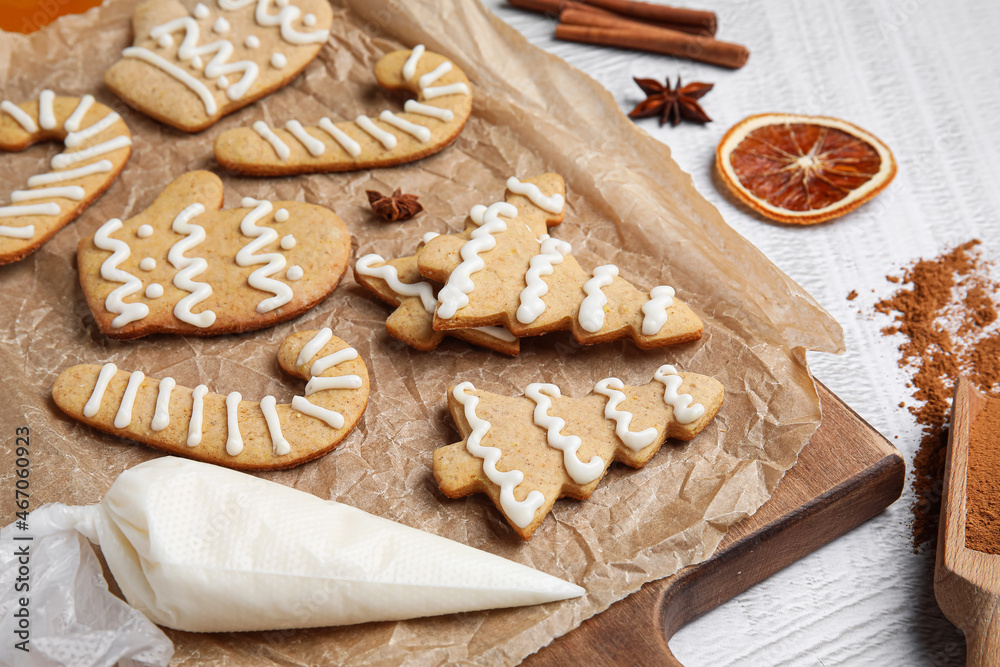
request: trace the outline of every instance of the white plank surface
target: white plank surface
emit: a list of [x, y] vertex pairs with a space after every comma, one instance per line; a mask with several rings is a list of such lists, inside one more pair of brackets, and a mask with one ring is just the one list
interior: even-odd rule
[[[671, 147], [675, 161], [693, 176], [697, 189], [722, 212], [724, 218], [823, 304], [844, 327], [849, 352], [842, 356], [812, 354], [812, 372], [900, 449], [910, 467], [921, 433], [900, 401], [910, 402], [905, 374], [896, 367], [896, 342], [879, 334], [888, 319], [871, 316], [873, 302], [893, 292], [885, 276], [921, 257], [930, 257], [972, 238], [981, 238], [986, 256], [1000, 260], [1000, 84], [1000, 4], [994, 0], [853, 0], [830, 3], [734, 0], [677, 1], [672, 4], [714, 9], [719, 17], [719, 38], [746, 44], [752, 53], [747, 67], [735, 72], [667, 57], [554, 41], [555, 20], [509, 7], [504, 0], [486, 0], [487, 5], [536, 44], [558, 55], [604, 84], [627, 112], [643, 97], [632, 76], [715, 82], [702, 104], [714, 122], [706, 126], [658, 127], [655, 118], [638, 121], [651, 134]], [[932, 592], [933, 553], [913, 554], [910, 539], [910, 478], [903, 498], [883, 514], [681, 630], [670, 645], [684, 665], [964, 665], [963, 636], [939, 613]], [[730, 204], [711, 181], [714, 149], [725, 130], [747, 115], [772, 111], [830, 115], [847, 119], [876, 134], [892, 148], [900, 167], [894, 183], [874, 201], [842, 219], [814, 227], [796, 228], [770, 224]], [[861, 295], [853, 302], [845, 298], [852, 289]]]

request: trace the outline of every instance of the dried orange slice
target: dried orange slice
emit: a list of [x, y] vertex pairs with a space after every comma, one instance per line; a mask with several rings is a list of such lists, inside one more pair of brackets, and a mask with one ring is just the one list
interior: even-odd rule
[[828, 117], [773, 113], [750, 116], [734, 126], [725, 134], [716, 151], [716, 167], [721, 178], [731, 193], [763, 216], [781, 222], [795, 224], [814, 224], [841, 216], [863, 204], [883, 190], [895, 176], [896, 164], [891, 152], [878, 138], [851, 123]]

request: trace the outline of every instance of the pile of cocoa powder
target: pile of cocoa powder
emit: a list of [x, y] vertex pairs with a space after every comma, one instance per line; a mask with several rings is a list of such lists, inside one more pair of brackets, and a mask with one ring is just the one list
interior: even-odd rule
[[909, 409], [923, 429], [922, 439], [913, 464], [913, 487], [916, 498], [913, 505], [912, 537], [915, 550], [936, 538], [940, 508], [953, 383], [957, 375], [964, 374], [981, 390], [992, 395], [1000, 395], [1000, 330], [994, 325], [998, 316], [994, 295], [1000, 294], [1000, 283], [990, 275], [993, 263], [982, 257], [979, 240], [971, 240], [931, 260], [923, 259], [903, 271], [902, 277], [886, 276], [889, 281], [901, 285], [890, 297], [875, 304], [876, 311], [893, 317], [893, 323], [882, 330], [883, 335], [901, 334], [899, 366], [913, 374], [909, 385], [915, 403]]

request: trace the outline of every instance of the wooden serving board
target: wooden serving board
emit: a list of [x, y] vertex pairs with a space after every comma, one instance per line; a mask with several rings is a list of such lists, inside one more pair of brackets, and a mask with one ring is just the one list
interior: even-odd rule
[[899, 498], [904, 485], [905, 465], [897, 449], [821, 384], [817, 383], [823, 411], [822, 423], [801, 453], [797, 464], [786, 474], [770, 500], [754, 515], [732, 527], [710, 559], [647, 585], [526, 659], [523, 664], [532, 667], [556, 667], [575, 663], [637, 665], [681, 665], [671, 653], [667, 641], [680, 627], [876, 515]]

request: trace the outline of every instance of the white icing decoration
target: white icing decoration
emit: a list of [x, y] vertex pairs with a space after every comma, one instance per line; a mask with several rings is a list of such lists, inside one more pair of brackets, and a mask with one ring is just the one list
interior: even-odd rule
[[[289, 234], [281, 238], [280, 245], [282, 249], [286, 250], [290, 250], [295, 247], [296, 243], [296, 239], [293, 235]], [[275, 217], [277, 221], [277, 214]]]
[[154, 299], [162, 297], [164, 293], [164, 290], [161, 284], [157, 283], [151, 283], [146, 287], [145, 294], [146, 298]]
[[60, 212], [60, 207], [54, 202], [47, 203], [0, 207], [0, 218], [9, 217], [15, 217], [27, 215], [58, 215]]
[[421, 103], [415, 100], [409, 99], [404, 104], [404, 110], [407, 112], [435, 118], [445, 122], [453, 120], [454, 116], [453, 112], [448, 109], [444, 109], [430, 105]]
[[482, 215], [482, 225], [472, 232], [470, 240], [463, 245], [460, 252], [463, 261], [453, 270], [445, 286], [440, 290], [438, 297], [440, 304], [437, 310], [437, 316], [446, 319], [453, 318], [459, 308], [464, 308], [469, 302], [468, 294], [474, 290], [475, 286], [470, 276], [486, 267], [485, 263], [479, 255], [494, 248], [496, 244], [493, 234], [507, 230], [507, 224], [498, 218], [501, 214], [511, 218], [517, 217], [518, 209], [507, 202], [497, 202], [488, 207]]
[[526, 286], [520, 293], [520, 304], [516, 313], [517, 320], [524, 324], [529, 324], [535, 321], [545, 310], [545, 304], [541, 297], [548, 293], [549, 288], [543, 277], [550, 275], [554, 272], [554, 265], [561, 264], [567, 254], [571, 253], [571, 246], [567, 242], [549, 237], [542, 241], [539, 253], [530, 260], [528, 269], [525, 276]]
[[538, 186], [532, 183], [524, 183], [512, 176], [507, 181], [506, 186], [510, 191], [523, 196], [527, 196], [534, 205], [550, 213], [557, 214], [563, 211], [565, 204], [565, 200], [562, 194], [556, 194], [549, 196], [544, 195], [538, 187]]
[[227, 418], [227, 433], [226, 450], [229, 455], [236, 456], [242, 452], [244, 445], [243, 441], [239, 428], [239, 406], [243, 396], [238, 392], [232, 392], [227, 395], [225, 402]]
[[368, 117], [364, 115], [359, 115], [355, 121], [360, 128], [368, 134], [380, 142], [386, 149], [391, 150], [397, 145], [397, 138], [391, 133], [380, 128]]
[[642, 334], [648, 336], [657, 334], [666, 322], [668, 317], [666, 309], [672, 306], [675, 293], [674, 288], [667, 286], [656, 286], [650, 293], [650, 299], [643, 305], [641, 309], [644, 316], [642, 326]]
[[578, 451], [582, 445], [581, 438], [574, 435], [566, 436], [561, 431], [566, 425], [565, 420], [547, 414], [553, 403], [549, 397], [558, 398], [562, 395], [559, 387], [553, 384], [541, 383], [532, 383], [527, 386], [525, 394], [536, 403], [533, 414], [534, 424], [545, 429], [548, 445], [563, 452], [563, 462], [567, 472], [574, 482], [581, 485], [587, 484], [597, 479], [603, 474], [605, 467], [603, 459], [595, 454], [587, 464], [579, 458]]
[[311, 366], [309, 372], [311, 376], [318, 376], [330, 368], [345, 362], [353, 360], [358, 358], [358, 353], [353, 347], [348, 347], [316, 360]]
[[78, 201], [83, 199], [85, 195], [85, 190], [80, 186], [65, 186], [61, 187], [52, 187], [28, 190], [17, 190], [12, 192], [11, 197], [12, 202], [18, 203], [18, 202], [50, 198], [65, 198]]
[[308, 13], [303, 16], [303, 24], [308, 27], [315, 26], [317, 22], [317, 18], [313, 13]]
[[292, 409], [323, 421], [333, 428], [338, 429], [343, 428], [345, 421], [343, 415], [335, 411], [318, 406], [310, 402], [305, 398], [301, 396], [295, 396], [292, 400], [291, 405]]
[[154, 414], [151, 423], [151, 429], [156, 432], [164, 430], [169, 425], [170, 419], [169, 405], [171, 394], [176, 385], [176, 381], [171, 377], [166, 377], [159, 381], [157, 398], [155, 403]]
[[280, 24], [280, 34], [285, 41], [296, 45], [312, 44], [325, 42], [329, 37], [329, 30], [322, 30], [305, 33], [294, 30], [291, 24], [301, 15], [301, 10], [293, 5], [287, 5], [287, 0], [284, 0], [284, 6], [280, 0], [278, 4], [282, 7], [278, 14], [270, 15], [267, 12], [269, 0], [258, 0], [255, 13], [255, 20], [259, 25], [268, 27]]
[[123, 224], [120, 219], [112, 218], [98, 229], [94, 237], [94, 245], [103, 250], [112, 251], [112, 255], [102, 263], [100, 271], [103, 280], [124, 283], [110, 292], [106, 298], [105, 306], [108, 311], [117, 315], [111, 322], [112, 327], [119, 328], [131, 322], [145, 318], [149, 313], [148, 307], [141, 303], [125, 303], [123, 299], [144, 289], [142, 283], [137, 277], [117, 267], [132, 254], [127, 242], [111, 238], [110, 235], [121, 229]]
[[55, 96], [54, 91], [46, 89], [41, 92], [39, 96], [39, 102], [38, 115], [39, 119], [38, 124], [44, 129], [50, 130], [55, 128], [57, 123], [55, 116], [53, 104]]
[[140, 261], [139, 266], [141, 270], [147, 271], [151, 271], [155, 269], [156, 265], [156, 260], [151, 257], [146, 257]]
[[417, 44], [412, 50], [409, 56], [402, 67], [402, 73], [404, 80], [411, 81], [415, 74], [417, 65], [425, 50], [424, 44]]
[[582, 288], [586, 296], [581, 304], [578, 315], [579, 323], [584, 330], [594, 334], [604, 326], [605, 316], [604, 307], [608, 301], [602, 290], [612, 284], [614, 277], [620, 273], [616, 265], [603, 265], [594, 269], [593, 276], [585, 282]]
[[[418, 296], [421, 300], [423, 306], [427, 312], [432, 313], [437, 305], [438, 301], [434, 295], [432, 286], [426, 282], [420, 282], [409, 284], [400, 282], [398, 275], [398, 271], [381, 256], [373, 253], [359, 258], [356, 263], [355, 269], [359, 274], [380, 279], [386, 282], [388, 287], [398, 295], [406, 297]], [[383, 263], [383, 266], [373, 267], [375, 263]]]
[[432, 85], [443, 76], [452, 70], [452, 63], [449, 61], [445, 61], [433, 70], [421, 76], [418, 82], [418, 86], [422, 89]]
[[266, 313], [286, 304], [293, 298], [293, 292], [289, 286], [269, 277], [286, 268], [286, 258], [279, 253], [255, 254], [262, 248], [278, 240], [278, 233], [273, 228], [258, 226], [257, 222], [272, 211], [271, 202], [260, 202], [240, 223], [240, 232], [254, 240], [239, 250], [236, 256], [237, 265], [244, 267], [260, 264], [266, 265], [252, 272], [248, 279], [249, 284], [256, 289], [272, 292], [275, 296], [261, 300], [256, 307], [257, 313]]
[[624, 386], [620, 379], [611, 377], [603, 379], [596, 384], [594, 392], [608, 397], [604, 412], [605, 418], [615, 422], [615, 433], [626, 446], [636, 452], [650, 445], [656, 440], [657, 432], [655, 428], [651, 427], [639, 432], [630, 431], [629, 428], [633, 415], [627, 411], [619, 410], [618, 406], [627, 399], [626, 395], [620, 391]]
[[220, 16], [215, 22], [212, 27], [212, 31], [217, 34], [224, 35], [230, 30], [231, 26], [229, 22], [225, 18]]
[[199, 384], [193, 389], [191, 415], [188, 430], [187, 446], [192, 447], [199, 445], [202, 439], [202, 428], [204, 409], [204, 404], [203, 400], [209, 389], [204, 384]]
[[80, 100], [77, 106], [64, 123], [64, 129], [68, 132], [73, 132], [78, 131], [84, 117], [96, 99], [91, 94], [86, 94]]
[[424, 234], [421, 239], [423, 244], [427, 244], [433, 239], [441, 235], [437, 232], [429, 231]]
[[153, 229], [151, 225], [147, 224], [143, 224], [138, 228], [136, 233], [138, 238], [146, 238], [150, 237], [153, 233]]
[[205, 106], [205, 113], [210, 116], [214, 116], [219, 109], [211, 90], [203, 83], [186, 72], [176, 65], [157, 55], [151, 51], [140, 46], [131, 46], [122, 51], [122, 58], [137, 58], [159, 68], [182, 83], [189, 88], [201, 99], [201, 103]]
[[192, 68], [198, 70], [203, 70], [204, 66], [203, 62], [199, 56], [195, 56], [195, 57], [191, 59], [191, 63], [190, 64]]
[[280, 208], [275, 212], [274, 217], [275, 221], [279, 222], [286, 222], [289, 218], [289, 213], [287, 209], [283, 208]]
[[476, 225], [482, 225], [484, 221], [484, 217], [487, 210], [486, 205], [478, 204], [471, 207], [469, 216]]
[[308, 396], [319, 391], [338, 389], [357, 389], [362, 387], [363, 382], [359, 375], [344, 375], [346, 376], [328, 377], [314, 377], [310, 379], [306, 386], [305, 395]]
[[290, 155], [290, 149], [270, 128], [264, 121], [259, 120], [253, 123], [252, 129], [271, 145], [280, 159], [287, 160]]
[[460, 94], [469, 95], [469, 90], [467, 84], [463, 82], [459, 82], [448, 85], [435, 87], [430, 87], [422, 89], [421, 94], [425, 100], [435, 99], [435, 98], [449, 95]]
[[143, 371], [136, 371], [131, 373], [118, 410], [113, 423], [116, 428], [121, 429], [129, 426], [132, 420], [132, 413], [135, 399], [139, 388], [145, 377]]
[[483, 461], [483, 469], [488, 479], [500, 488], [501, 507], [505, 515], [518, 527], [525, 528], [532, 522], [538, 509], [546, 501], [544, 496], [539, 490], [532, 490], [522, 502], [515, 499], [514, 490], [524, 479], [524, 473], [518, 470], [498, 471], [496, 465], [502, 455], [502, 451], [496, 447], [484, 446], [480, 443], [491, 427], [490, 423], [475, 414], [480, 398], [465, 392], [476, 388], [469, 382], [463, 382], [454, 388], [452, 394], [463, 405], [465, 418], [472, 430], [467, 439], [466, 444], [467, 451], [473, 456]]
[[[19, 227], [0, 225], [0, 237], [23, 239], [29, 239], [33, 238], [35, 231], [34, 225], [27, 225]], [[0, 209], [0, 217], [3, 217], [4, 208], [28, 208], [26, 207], [4, 207]]]
[[174, 316], [186, 323], [202, 328], [210, 327], [216, 321], [216, 314], [209, 309], [194, 315], [192, 308], [208, 298], [214, 292], [209, 284], [192, 280], [208, 269], [208, 261], [201, 257], [186, 257], [185, 253], [192, 250], [206, 239], [206, 232], [202, 226], [189, 222], [195, 217], [205, 212], [204, 205], [196, 203], [188, 206], [177, 215], [171, 226], [172, 231], [185, 236], [174, 244], [168, 252], [167, 259], [174, 268], [178, 270], [172, 281], [175, 287], [191, 293], [180, 300], [175, 306], [173, 312]]
[[260, 46], [260, 42], [259, 38], [255, 35], [248, 35], [244, 42], [245, 47], [252, 49], [258, 48]]
[[210, 10], [203, 4], [199, 2], [195, 7], [193, 12], [194, 16], [200, 19], [203, 19], [209, 16]]
[[[150, 34], [155, 39], [161, 35], [183, 30], [185, 34], [176, 54], [181, 61], [191, 60], [194, 66], [201, 70], [200, 56], [214, 54], [204, 69], [204, 75], [210, 79], [215, 79], [223, 75], [242, 73], [240, 80], [229, 87], [226, 92], [229, 99], [234, 100], [242, 98], [257, 79], [259, 72], [258, 64], [250, 60], [228, 62], [235, 50], [232, 42], [223, 39], [199, 46], [200, 30], [198, 23], [189, 17], [182, 17], [153, 28]], [[215, 112], [207, 112], [211, 115]]]
[[397, 116], [388, 110], [384, 110], [379, 114], [379, 119], [413, 136], [423, 143], [431, 139], [431, 133], [430, 129], [422, 125], [407, 120]]
[[72, 164], [114, 151], [131, 145], [131, 139], [127, 136], [123, 135], [119, 135], [107, 141], [93, 145], [76, 152], [66, 152], [55, 155], [50, 162], [53, 169], [60, 169], [68, 166]]
[[68, 134], [65, 139], [64, 144], [68, 147], [75, 147], [81, 144], [88, 139], [100, 133], [109, 128], [121, 119], [120, 115], [116, 112], [112, 111], [104, 117], [93, 124], [84, 129]]
[[224, 90], [229, 87], [229, 82], [225, 75], [218, 77], [216, 82], [216, 86], [220, 89]]
[[335, 126], [329, 118], [325, 117], [320, 119], [318, 126], [325, 131], [349, 154], [353, 157], [357, 157], [361, 152], [360, 144], [349, 136], [339, 128]]
[[165, 49], [170, 47], [174, 44], [174, 40], [172, 36], [168, 34], [162, 34], [156, 41], [160, 47]]
[[274, 454], [279, 456], [288, 454], [290, 451], [290, 445], [287, 440], [283, 437], [280, 427], [280, 422], [278, 414], [275, 407], [277, 401], [273, 396], [267, 395], [260, 402], [260, 407], [266, 422], [272, 442], [272, 449]]
[[270, 59], [271, 66], [277, 69], [283, 68], [288, 65], [286, 56], [280, 53], [273, 53]]
[[105, 159], [79, 168], [57, 172], [53, 172], [31, 176], [28, 180], [28, 186], [32, 187], [73, 180], [97, 173], [105, 173], [113, 170], [113, 163]]
[[308, 133], [298, 120], [289, 120], [286, 124], [286, 128], [309, 152], [312, 156], [321, 156], [325, 151], [325, 144]]
[[20, 107], [9, 101], [5, 100], [0, 103], [0, 110], [4, 111], [14, 118], [17, 123], [21, 125], [24, 130], [29, 133], [34, 133], [38, 131], [38, 127], [30, 115], [23, 111]]
[[304, 275], [304, 271], [301, 267], [297, 265], [293, 265], [287, 270], [286, 275], [286, 279], [290, 281], [297, 281], [301, 279]]
[[693, 397], [689, 394], [679, 394], [678, 391], [683, 382], [683, 378], [679, 375], [674, 366], [666, 364], [655, 371], [654, 379], [664, 384], [664, 402], [673, 409], [673, 417], [679, 424], [689, 424], [701, 418], [705, 413], [705, 407], [699, 403], [693, 403]]
[[329, 327], [325, 327], [320, 330], [304, 345], [296, 359], [296, 366], [301, 367], [308, 363], [312, 358], [316, 356], [323, 347], [331, 340], [333, 335], [332, 331]]
[[85, 417], [90, 418], [94, 417], [100, 409], [104, 394], [110, 381], [117, 372], [117, 368], [115, 364], [111, 363], [106, 363], [101, 369], [90, 397], [84, 407], [82, 412]]

